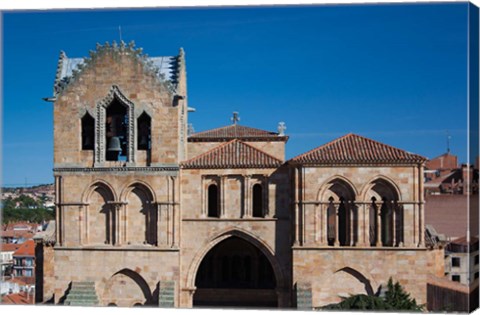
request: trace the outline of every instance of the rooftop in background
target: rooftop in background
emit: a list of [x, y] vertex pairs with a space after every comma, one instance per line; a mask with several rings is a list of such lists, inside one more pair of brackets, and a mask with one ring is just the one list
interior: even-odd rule
[[235, 139], [246, 141], [288, 141], [288, 136], [280, 136], [279, 133], [267, 131], [250, 127], [244, 126], [237, 124], [234, 124], [227, 126], [195, 133], [188, 137], [188, 141], [192, 142], [221, 141], [229, 141]]
[[5, 252], [14, 252], [18, 250], [20, 248], [21, 244], [7, 243], [9, 244], [1, 243], [0, 244], [0, 251]]
[[13, 294], [2, 296], [1, 300], [1, 304], [12, 305], [25, 305], [34, 304], [35, 294], [35, 293], [20, 292], [20, 293]]
[[427, 159], [423, 157], [364, 137], [351, 133], [346, 135], [291, 159], [289, 162], [304, 164], [347, 164], [351, 163], [362, 164], [380, 164], [384, 163], [395, 164], [403, 164], [422, 163]]
[[21, 257], [30, 256], [35, 256], [35, 244], [33, 240], [31, 239], [23, 243], [20, 247], [14, 254], [14, 256], [23, 256]]

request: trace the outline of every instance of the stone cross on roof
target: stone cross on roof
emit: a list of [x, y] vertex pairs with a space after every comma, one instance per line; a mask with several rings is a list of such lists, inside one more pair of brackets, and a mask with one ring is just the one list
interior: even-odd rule
[[278, 125], [277, 130], [278, 128], [279, 136], [284, 136], [285, 134], [285, 130], [287, 129], [286, 126], [285, 122], [279, 122]]
[[234, 125], [236, 125], [238, 121], [240, 121], [239, 113], [237, 112], [233, 112], [233, 117], [231, 119]]

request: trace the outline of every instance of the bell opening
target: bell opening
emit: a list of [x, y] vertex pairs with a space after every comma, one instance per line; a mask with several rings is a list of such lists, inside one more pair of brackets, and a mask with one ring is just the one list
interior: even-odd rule
[[128, 121], [127, 110], [118, 100], [114, 99], [113, 101], [107, 109], [106, 118], [106, 145], [107, 143], [106, 158], [107, 161], [127, 161], [127, 145], [128, 141], [127, 132]]

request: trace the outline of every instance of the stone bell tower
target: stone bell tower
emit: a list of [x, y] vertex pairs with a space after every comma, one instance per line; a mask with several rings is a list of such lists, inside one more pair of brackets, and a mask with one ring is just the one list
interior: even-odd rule
[[[80, 282], [94, 283], [99, 305], [112, 304], [131, 306], [135, 295], [127, 289], [121, 291], [118, 286], [131, 280], [144, 286], [140, 292], [152, 292], [161, 280], [175, 283], [178, 272], [178, 252], [179, 224], [178, 207], [179, 163], [186, 155], [187, 119], [186, 75], [184, 53], [181, 48], [177, 56], [148, 57], [132, 43], [99, 45], [85, 58], [69, 58], [62, 52], [59, 59], [54, 89], [54, 167], [56, 198], [56, 211], [55, 282], [54, 287], [55, 301], [58, 302], [68, 294], [68, 287]], [[144, 300], [155, 303], [155, 297], [145, 295]], [[148, 269], [155, 264], [158, 272], [150, 274]]]

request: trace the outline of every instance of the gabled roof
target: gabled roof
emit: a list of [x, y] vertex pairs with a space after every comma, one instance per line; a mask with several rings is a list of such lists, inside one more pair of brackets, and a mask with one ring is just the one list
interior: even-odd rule
[[279, 167], [282, 163], [282, 161], [264, 152], [237, 139], [231, 141], [223, 144], [185, 162], [181, 163], [181, 168], [203, 168], [210, 169], [214, 168], [218, 169], [229, 168], [274, 168]]
[[35, 245], [34, 241], [30, 239], [21, 244], [20, 248], [15, 252], [14, 252], [13, 256], [35, 256]]
[[233, 139], [238, 139], [246, 141], [287, 141], [289, 136], [281, 136], [277, 133], [249, 127], [236, 124], [231, 125], [227, 126], [209, 130], [192, 134], [188, 137], [188, 141], [193, 142], [218, 141], [229, 141]]
[[142, 48], [136, 49], [133, 41], [127, 45], [122, 40], [118, 46], [114, 41], [111, 45], [108, 42], [103, 45], [97, 44], [96, 50], [90, 52], [90, 57], [78, 58], [68, 58], [66, 54], [62, 51], [59, 58], [54, 86], [54, 94], [56, 95], [65, 89], [66, 86], [85, 68], [95, 59], [100, 55], [106, 53], [124, 53], [136, 57], [144, 66], [146, 70], [151, 72], [162, 81], [169, 83], [174, 89], [178, 82], [178, 74], [184, 62], [184, 54], [181, 48], [178, 56], [169, 56], [149, 57], [142, 54]]
[[426, 158], [364, 137], [350, 133], [346, 135], [291, 159], [289, 163], [297, 164], [318, 165], [349, 164], [413, 164], [426, 162]]

